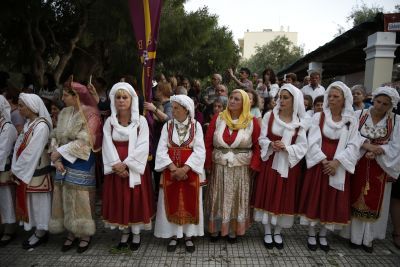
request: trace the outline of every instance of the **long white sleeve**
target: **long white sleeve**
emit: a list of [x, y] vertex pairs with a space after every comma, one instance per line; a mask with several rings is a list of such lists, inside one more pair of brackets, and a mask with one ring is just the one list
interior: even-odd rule
[[[351, 125], [349, 127], [349, 136], [348, 141], [346, 145], [346, 147], [343, 151], [339, 151], [339, 153], [336, 153], [335, 157], [348, 172], [353, 173], [354, 173], [355, 167], [356, 164], [359, 157], [361, 145], [362, 145], [362, 140], [365, 140], [361, 136], [358, 130], [358, 126], [359, 124], [357, 119], [355, 119]], [[343, 126], [346, 127], [348, 126]]]
[[17, 177], [27, 184], [31, 181], [32, 177], [37, 166], [39, 160], [48, 141], [49, 135], [49, 129], [46, 123], [40, 123], [36, 125], [29, 143], [17, 159], [16, 158], [16, 153], [21, 143], [24, 136], [22, 134], [19, 136], [15, 146], [12, 164], [12, 173]]
[[399, 177], [400, 173], [400, 116], [396, 115], [395, 118], [395, 123], [390, 140], [387, 144], [380, 146], [384, 149], [385, 153], [376, 157], [377, 162], [385, 172], [393, 178], [396, 179]]
[[[102, 149], [103, 159], [104, 173], [105, 175], [109, 174], [113, 172], [112, 167], [116, 164], [121, 162], [121, 160], [117, 156], [118, 154], [114, 145], [113, 144], [113, 138], [111, 135], [111, 129], [110, 118], [108, 118], [105, 122], [103, 128], [103, 138]], [[115, 155], [115, 157], [111, 156], [112, 160], [108, 160], [107, 154], [108, 155]]]
[[268, 111], [264, 116], [262, 120], [259, 142], [261, 154], [261, 158], [263, 161], [267, 161], [270, 155], [272, 155], [273, 151], [271, 146], [270, 145], [271, 141], [270, 140], [267, 136], [268, 130], [268, 125], [270, 117], [272, 112]]
[[312, 124], [309, 130], [307, 138], [308, 146], [308, 150], [306, 154], [306, 158], [307, 168], [310, 168], [314, 166], [323, 160], [326, 159], [326, 155], [323, 153], [321, 148], [322, 140], [321, 130], [319, 126], [320, 117], [321, 113], [320, 112], [315, 114], [314, 115], [312, 119]]
[[7, 160], [7, 159], [11, 154], [15, 142], [17, 138], [17, 132], [15, 128], [11, 123], [8, 123], [3, 126], [3, 130], [0, 134], [0, 171], [4, 171]]
[[168, 136], [167, 127], [168, 123], [169, 122], [165, 123], [162, 129], [157, 149], [155, 163], [155, 170], [159, 172], [163, 171], [168, 165], [172, 163], [172, 161], [169, 156], [168, 151]]
[[205, 157], [206, 153], [205, 151], [204, 138], [202, 128], [199, 122], [196, 121], [195, 138], [194, 136], [193, 152], [185, 163], [187, 165], [195, 172], [199, 174], [202, 174], [204, 169]]
[[135, 172], [139, 174], [144, 174], [145, 169], [147, 162], [149, 150], [149, 130], [147, 122], [144, 117], [140, 116], [140, 122], [139, 131], [136, 142], [133, 152], [130, 152], [127, 158], [123, 161], [128, 167], [130, 172]]
[[300, 128], [295, 143], [286, 147], [288, 154], [289, 167], [291, 168], [298, 164], [304, 157], [306, 154], [308, 149], [308, 145], [307, 141], [306, 132], [303, 128]]

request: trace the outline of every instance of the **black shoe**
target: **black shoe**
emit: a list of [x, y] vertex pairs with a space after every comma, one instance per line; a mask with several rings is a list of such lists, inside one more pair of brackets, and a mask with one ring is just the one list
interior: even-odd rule
[[138, 243], [134, 242], [131, 242], [130, 245], [130, 249], [133, 251], [137, 251], [139, 248], [141, 244], [141, 238]]
[[118, 250], [122, 250], [127, 249], [129, 245], [128, 245], [131, 240], [132, 236], [131, 233], [123, 233], [121, 236], [121, 240], [123, 235], [129, 235], [127, 241], [125, 242], [120, 241], [116, 247], [114, 247]]
[[[282, 242], [281, 243], [277, 243], [275, 240], [275, 237], [274, 239], [274, 243], [275, 247], [279, 250], [283, 249], [284, 245], [282, 240]], [[274, 234], [273, 237], [278, 236], [276, 235], [280, 235], [281, 237], [283, 241], [283, 238], [282, 238], [281, 234]]]
[[215, 243], [220, 239], [220, 235], [218, 232], [217, 236], [210, 235], [210, 239], [209, 237], [210, 242]]
[[349, 247], [352, 249], [361, 249], [362, 247], [362, 245], [359, 245], [354, 243], [350, 241], [349, 242]]
[[132, 243], [134, 242], [130, 243], [130, 250], [132, 251], [136, 251], [140, 248], [141, 242], [137, 243]]
[[396, 243], [396, 239], [400, 236], [399, 234], [392, 233], [393, 243], [393, 244], [396, 248], [400, 250], [400, 244]]
[[5, 240], [0, 240], [0, 247], [2, 247], [6, 246], [16, 238], [16, 233], [8, 234], [9, 233], [4, 233], [2, 237], [0, 238], [7, 237], [9, 238]]
[[[265, 247], [268, 249], [273, 249], [274, 245], [273, 239], [272, 242], [268, 243], [269, 242], [265, 242], [265, 237], [263, 241]], [[265, 234], [265, 236], [267, 235], [272, 236], [272, 234]]]
[[90, 236], [89, 240], [85, 240], [81, 239], [78, 241], [80, 241], [79, 243], [83, 242], [87, 244], [84, 246], [80, 246], [80, 243], [77, 248], [77, 253], [82, 253], [86, 251], [88, 249], [91, 242], [91, 238]]
[[[195, 246], [193, 241], [191, 237], [190, 239], [185, 239], [185, 248], [188, 253], [193, 253], [195, 250]], [[188, 245], [188, 242], [191, 242], [192, 244], [193, 245]]]
[[38, 237], [34, 232], [35, 237], [39, 239], [38, 240], [36, 243], [32, 244], [29, 243], [29, 239], [25, 240], [22, 245], [23, 249], [29, 250], [29, 249], [37, 247], [42, 244], [46, 243], [48, 241], [49, 235], [47, 231], [42, 237]]
[[[317, 243], [315, 244], [310, 244], [307, 239], [307, 245], [308, 249], [312, 251], [316, 251], [317, 249]], [[310, 237], [316, 238], [315, 236], [307, 236]]]
[[[61, 249], [62, 252], [66, 252], [70, 250], [73, 246], [75, 246], [78, 240], [77, 238], [74, 238], [72, 241], [68, 236], [65, 240], [63, 245]], [[68, 245], [65, 244], [66, 241], [70, 241], [71, 243]]]
[[373, 253], [373, 246], [371, 243], [371, 246], [368, 246], [362, 245], [362, 249], [366, 252], [369, 253]]
[[[167, 247], [167, 252], [175, 252], [176, 249], [178, 244], [179, 244], [179, 240], [176, 238], [171, 238], [169, 243]], [[174, 241], [176, 242], [173, 242]]]
[[322, 245], [319, 241], [320, 238], [325, 238], [327, 240], [326, 236], [319, 236], [318, 239], [318, 241], [320, 249], [324, 251], [325, 252], [329, 252], [330, 248], [329, 244], [328, 243], [327, 241], [327, 245]]
[[237, 237], [232, 237], [228, 236], [227, 238], [227, 242], [231, 244], [233, 244], [237, 243]]

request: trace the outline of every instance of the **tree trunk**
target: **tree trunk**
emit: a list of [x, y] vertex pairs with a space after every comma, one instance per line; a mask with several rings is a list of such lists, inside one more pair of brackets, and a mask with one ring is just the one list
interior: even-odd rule
[[[40, 32], [38, 18], [33, 24], [32, 21], [26, 21], [27, 27], [27, 34], [28, 40], [32, 53], [33, 53], [32, 70], [36, 84], [38, 84], [40, 88], [43, 86], [43, 78], [45, 71], [45, 63], [42, 57], [44, 50], [45, 52], [46, 44], [43, 37]], [[33, 30], [32, 28], [33, 25]]]
[[54, 77], [56, 84], [59, 84], [59, 81], [62, 74], [67, 64], [71, 58], [74, 50], [78, 41], [79, 41], [83, 34], [86, 28], [88, 20], [88, 6], [83, 7], [83, 15], [82, 20], [75, 35], [70, 41], [68, 48], [63, 54], [59, 55], [60, 59], [57, 65], [54, 73]]

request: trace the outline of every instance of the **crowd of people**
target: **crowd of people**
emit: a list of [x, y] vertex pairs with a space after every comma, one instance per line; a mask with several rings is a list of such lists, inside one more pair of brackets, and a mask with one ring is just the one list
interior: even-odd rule
[[155, 237], [169, 239], [166, 251], [173, 252], [182, 241], [188, 253], [195, 251], [195, 238], [208, 232], [211, 243], [226, 238], [229, 243], [236, 243], [256, 221], [264, 226], [263, 243], [267, 249], [283, 249], [285, 242], [284, 231], [298, 222], [308, 227], [307, 246], [310, 250], [330, 251], [328, 232], [336, 233], [349, 240], [349, 246], [373, 253], [373, 240], [385, 238], [390, 210], [392, 216], [394, 245], [400, 249], [400, 117], [395, 113], [400, 99], [397, 89], [388, 85], [373, 89], [370, 101], [362, 84], [350, 88], [341, 81], [332, 82], [326, 89], [320, 84], [321, 74], [313, 71], [301, 87], [294, 73], [287, 74], [284, 80], [279, 81], [271, 68], [265, 68], [260, 79], [247, 68], [240, 68], [239, 79], [231, 68], [224, 74], [233, 86], [228, 85], [221, 74], [212, 74], [210, 87], [202, 88], [200, 81], [181, 77], [157, 75], [152, 101], [145, 101], [132, 76], [124, 76], [108, 90], [106, 81], [100, 76], [87, 84], [74, 82], [72, 76], [58, 89], [50, 75], [46, 75], [45, 86], [38, 91], [29, 86], [19, 90], [8, 84], [1, 88], [0, 103], [0, 218], [4, 228], [0, 241], [0, 246], [6, 246], [16, 238], [17, 224], [33, 234], [21, 244], [24, 249], [35, 248], [48, 241], [50, 234], [66, 233], [64, 242], [60, 247], [63, 252], [76, 248], [78, 253], [86, 252], [96, 231], [95, 198], [101, 197], [101, 217], [106, 228], [120, 230], [120, 241], [113, 249], [137, 251], [141, 244], [141, 231], [154, 229]]

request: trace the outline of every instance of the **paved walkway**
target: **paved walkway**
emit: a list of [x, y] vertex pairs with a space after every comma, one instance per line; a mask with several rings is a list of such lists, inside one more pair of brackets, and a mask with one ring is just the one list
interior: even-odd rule
[[111, 248], [119, 242], [119, 233], [104, 228], [100, 220], [97, 220], [97, 232], [92, 241], [91, 247], [84, 254], [77, 254], [74, 250], [64, 253], [60, 251], [63, 241], [64, 235], [51, 235], [48, 243], [30, 251], [26, 251], [21, 248], [22, 240], [30, 235], [19, 229], [19, 238], [4, 248], [0, 248], [0, 266], [154, 266], [158, 267], [163, 266], [374, 266], [400, 266], [400, 251], [393, 246], [388, 230], [388, 239], [381, 241], [375, 241], [374, 251], [371, 255], [361, 250], [354, 250], [348, 247], [346, 240], [331, 234], [329, 238], [332, 250], [328, 253], [318, 250], [314, 252], [309, 251], [306, 246], [306, 240], [307, 228], [296, 224], [291, 230], [283, 230], [283, 236], [285, 244], [284, 250], [268, 250], [264, 248], [262, 241], [263, 232], [261, 224], [254, 224], [244, 238], [240, 238], [237, 244], [229, 244], [224, 240], [220, 240], [216, 243], [210, 243], [206, 237], [195, 240], [196, 250], [193, 254], [186, 253], [182, 241], [175, 253], [167, 253], [166, 248], [168, 241], [155, 238], [150, 231], [142, 234], [142, 245], [137, 252], [127, 252], [117, 254], [110, 252]]

